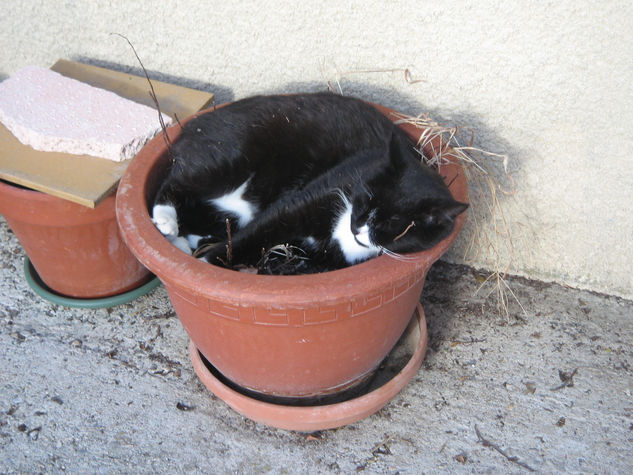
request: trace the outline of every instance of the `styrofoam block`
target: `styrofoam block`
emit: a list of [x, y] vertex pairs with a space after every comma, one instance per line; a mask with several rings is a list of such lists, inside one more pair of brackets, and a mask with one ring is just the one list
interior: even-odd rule
[[[142, 146], [161, 129], [156, 109], [123, 98], [113, 93], [64, 76], [48, 69], [36, 66], [26, 66], [0, 84], [0, 121], [23, 143], [37, 150], [90, 155], [120, 161], [133, 157]], [[171, 123], [171, 119], [163, 113], [165, 124]]]

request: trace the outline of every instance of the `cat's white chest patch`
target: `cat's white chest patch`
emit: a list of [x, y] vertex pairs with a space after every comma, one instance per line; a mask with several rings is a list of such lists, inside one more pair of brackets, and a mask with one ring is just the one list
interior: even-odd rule
[[257, 211], [257, 207], [253, 204], [245, 200], [243, 196], [248, 186], [249, 179], [233, 191], [217, 198], [210, 199], [209, 202], [222, 210], [228, 212], [237, 216], [239, 226], [243, 227], [251, 221]]
[[351, 224], [352, 206], [349, 202], [345, 202], [345, 208], [335, 222], [333, 230], [332, 237], [338, 244], [348, 263], [352, 264], [375, 256], [379, 253], [380, 248], [372, 244], [369, 239], [368, 227], [366, 225], [361, 228], [359, 234], [355, 236], [351, 230]]

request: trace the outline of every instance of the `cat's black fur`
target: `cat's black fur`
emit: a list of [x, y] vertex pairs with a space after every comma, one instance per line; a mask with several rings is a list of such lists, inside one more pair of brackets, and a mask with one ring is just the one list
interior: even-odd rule
[[[383, 249], [398, 254], [420, 251], [431, 247], [452, 232], [454, 218], [468, 207], [454, 200], [440, 176], [427, 166], [420, 163], [420, 156], [404, 133], [374, 107], [354, 98], [325, 93], [283, 96], [255, 96], [202, 115], [186, 124], [171, 150], [173, 164], [156, 197], [154, 205], [172, 205], [176, 211], [179, 236], [193, 234], [211, 237], [223, 242], [202, 255], [207, 261], [216, 264], [226, 260], [226, 218], [230, 219], [233, 263], [256, 265], [264, 250], [279, 244], [289, 243], [304, 250], [313, 269], [323, 270], [340, 268], [376, 255]], [[371, 245], [364, 256], [362, 246], [358, 248], [360, 255], [349, 255], [334, 235], [342, 213], [351, 206], [350, 224], [340, 228], [339, 233], [369, 230], [368, 238]], [[252, 220], [240, 222], [239, 213], [228, 212], [210, 201], [231, 193], [249, 180], [241, 198], [253, 206]]]

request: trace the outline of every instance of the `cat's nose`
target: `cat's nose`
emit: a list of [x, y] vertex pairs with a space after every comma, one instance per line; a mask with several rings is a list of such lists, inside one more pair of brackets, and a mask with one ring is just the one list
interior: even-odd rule
[[350, 227], [353, 235], [358, 235], [360, 231], [358, 226], [356, 224], [352, 223]]

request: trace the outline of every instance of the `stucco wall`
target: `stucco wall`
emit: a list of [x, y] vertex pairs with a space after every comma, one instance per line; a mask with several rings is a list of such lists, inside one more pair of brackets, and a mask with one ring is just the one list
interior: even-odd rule
[[[517, 190], [512, 197], [502, 196], [503, 210], [514, 240], [511, 272], [633, 298], [633, 175], [630, 155], [633, 151], [633, 5], [627, 1], [594, 2], [590, 1], [532, 2], [510, 7], [508, 2], [481, 2], [345, 1], [318, 2], [261, 2], [193, 1], [94, 2], [48, 1], [5, 2], [0, 17], [0, 80], [28, 63], [46, 66], [63, 57], [138, 73], [137, 61], [125, 42], [110, 32], [125, 34], [133, 43], [153, 77], [213, 91], [219, 103], [257, 93], [323, 89], [338, 78], [344, 92], [388, 105], [410, 114], [430, 112], [436, 119], [476, 129], [476, 146], [508, 154]], [[496, 257], [485, 247], [473, 262], [477, 266], [491, 266]], [[461, 262], [465, 239], [447, 258]], [[406, 81], [402, 68], [409, 68], [415, 82]], [[509, 261], [509, 251], [502, 245], [502, 262]], [[391, 72], [358, 72], [358, 70], [400, 70]]]

